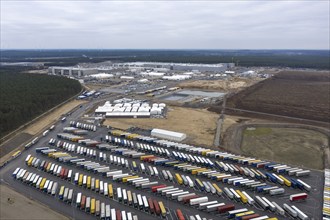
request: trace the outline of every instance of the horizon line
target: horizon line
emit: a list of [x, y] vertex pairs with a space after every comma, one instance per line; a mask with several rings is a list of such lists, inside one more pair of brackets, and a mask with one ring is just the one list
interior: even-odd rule
[[330, 48], [328, 49], [307, 49], [303, 48], [297, 49], [284, 48], [280, 49], [269, 49], [271, 48], [265, 49], [252, 49], [254, 48], [246, 49], [223, 49], [217, 48], [217, 49], [197, 48], [191, 48], [187, 49], [181, 48], [42, 48], [38, 49], [32, 48], [0, 48], [1, 51], [8, 50], [293, 50], [291, 51], [298, 50], [310, 50], [308, 51], [317, 50], [330, 50]]

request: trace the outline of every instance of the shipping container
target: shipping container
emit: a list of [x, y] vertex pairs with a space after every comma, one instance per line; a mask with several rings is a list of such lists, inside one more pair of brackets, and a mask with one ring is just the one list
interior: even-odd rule
[[202, 197], [191, 199], [190, 202], [189, 202], [191, 206], [197, 205], [201, 203], [206, 202], [208, 201], [208, 197], [204, 196], [206, 197]]
[[219, 214], [225, 213], [231, 211], [235, 209], [235, 206], [232, 204], [228, 204], [223, 206], [218, 207], [218, 210]]
[[162, 216], [165, 217], [167, 212], [166, 211], [165, 207], [162, 201], [160, 201], [158, 202], [161, 213]]
[[285, 203], [283, 205], [284, 210], [290, 214], [291, 216], [295, 217], [299, 216], [298, 215], [297, 211], [296, 211], [291, 207]]
[[297, 201], [306, 199], [308, 196], [306, 193], [300, 193], [296, 194], [290, 195], [290, 201]]
[[177, 208], [176, 213], [178, 220], [185, 220], [185, 218], [181, 210], [179, 208], [178, 210]]
[[240, 209], [239, 209], [228, 211], [228, 218], [233, 218], [237, 215], [235, 214], [243, 213], [248, 211], [248, 209], [244, 208]]

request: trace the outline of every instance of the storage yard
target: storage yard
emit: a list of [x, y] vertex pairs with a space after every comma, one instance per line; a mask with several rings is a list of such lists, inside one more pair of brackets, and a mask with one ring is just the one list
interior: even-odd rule
[[39, 138], [37, 142], [21, 153], [6, 166], [1, 169], [1, 174], [5, 183], [9, 184], [19, 192], [39, 201], [69, 217], [80, 219], [155, 219], [159, 218], [174, 219], [217, 219], [222, 218], [251, 219], [267, 215], [261, 219], [321, 219], [322, 204], [315, 201], [322, 201], [324, 178], [324, 173], [303, 168], [245, 157], [223, 152], [148, 136], [144, 136], [117, 129], [109, 129], [88, 123], [75, 121], [77, 113], [73, 112], [69, 117], [56, 123], [52, 129]]
[[131, 119], [117, 118], [109, 119], [105, 120], [104, 125], [109, 125], [113, 127], [124, 129], [128, 129], [130, 127], [135, 126], [147, 129], [157, 128], [169, 130], [173, 130], [174, 127], [176, 132], [181, 132], [187, 134], [186, 142], [195, 144], [200, 145], [212, 146], [215, 131], [216, 127], [216, 121], [219, 116], [217, 114], [210, 112], [205, 109], [196, 109], [170, 106], [166, 115], [166, 119], [148, 118], [139, 119]]

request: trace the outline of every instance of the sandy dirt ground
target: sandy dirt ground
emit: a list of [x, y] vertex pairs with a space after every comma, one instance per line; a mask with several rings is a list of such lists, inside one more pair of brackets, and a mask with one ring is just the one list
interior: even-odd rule
[[231, 126], [235, 124], [242, 123], [240, 122], [251, 120], [251, 118], [245, 117], [236, 116], [230, 115], [225, 115], [223, 125], [222, 123], [222, 128], [221, 133], [227, 132], [225, 131]]
[[51, 220], [68, 220], [69, 218], [58, 213], [53, 211], [47, 207], [18, 193], [13, 190], [5, 185], [1, 184], [0, 187], [1, 196], [0, 197], [0, 219], [3, 220], [17, 219], [42, 220], [46, 219]]
[[64, 114], [70, 111], [74, 108], [81, 104], [85, 103], [87, 101], [78, 100], [74, 100], [62, 106], [54, 111], [48, 115], [39, 120], [37, 121], [39, 122], [34, 123], [26, 128], [24, 132], [31, 134], [31, 135], [35, 135], [39, 132], [47, 127], [52, 123], [58, 120], [60, 115]]
[[243, 88], [250, 86], [256, 82], [260, 81], [262, 79], [256, 79], [236, 78], [232, 78], [234, 79], [224, 80], [204, 80], [192, 81], [184, 82], [178, 85], [179, 87], [184, 88], [188, 88], [205, 89], [209, 90], [226, 91], [235, 90]]
[[328, 146], [328, 138], [323, 134], [319, 132], [305, 129], [293, 128], [282, 128], [258, 127], [251, 130], [248, 129], [243, 132], [243, 140], [241, 148], [242, 152], [246, 155], [252, 155], [258, 158], [281, 162], [288, 164], [296, 165], [319, 170], [323, 169], [324, 163], [323, 164], [324, 148]]
[[105, 125], [109, 125], [117, 128], [126, 129], [133, 126], [148, 129], [157, 128], [170, 130], [180, 132], [187, 133], [187, 140], [184, 142], [188, 143], [205, 146], [212, 146], [213, 144], [214, 137], [218, 115], [214, 113], [210, 112], [205, 109], [197, 109], [178, 107], [169, 107], [166, 119], [147, 118], [135, 119], [122, 119], [118, 118], [114, 119], [107, 119], [104, 123]]

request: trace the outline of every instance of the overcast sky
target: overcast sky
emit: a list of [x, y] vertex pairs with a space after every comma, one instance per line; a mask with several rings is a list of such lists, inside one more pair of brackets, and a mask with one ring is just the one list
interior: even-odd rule
[[23, 1], [1, 0], [1, 48], [41, 49], [48, 48], [52, 49], [65, 48], [128, 49], [217, 49], [329, 49], [329, 0], [318, 0], [310, 1], [306, 0], [290, 1], [283, 0], [265, 1], [183, 1], [170, 0], [166, 1], [65, 1], [54, 0], [32, 1]]

